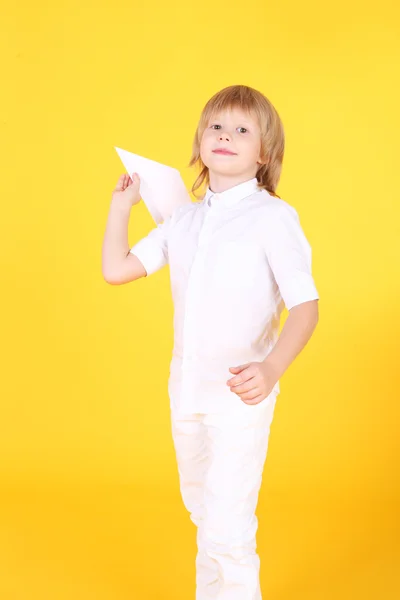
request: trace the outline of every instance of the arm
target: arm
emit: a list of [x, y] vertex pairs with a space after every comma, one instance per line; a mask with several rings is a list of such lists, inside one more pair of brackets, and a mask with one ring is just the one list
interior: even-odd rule
[[128, 226], [131, 208], [128, 203], [115, 202], [112, 199], [106, 227], [102, 249], [102, 273], [106, 282], [114, 285], [118, 285], [132, 281], [147, 275], [147, 273], [139, 258], [130, 252], [128, 240]]
[[312, 275], [312, 250], [301, 226], [297, 211], [291, 206], [284, 202], [278, 202], [275, 206], [275, 213], [271, 218], [266, 238], [266, 250], [267, 256], [282, 297], [289, 314], [276, 343], [263, 362], [277, 372], [276, 380], [282, 375], [304, 347], [310, 338], [317, 324], [319, 318], [318, 305], [319, 294]]
[[277, 381], [305, 346], [309, 340], [319, 320], [318, 299], [313, 300], [307, 301], [292, 307], [282, 329], [281, 333], [275, 345], [263, 362], [270, 367], [276, 374]]

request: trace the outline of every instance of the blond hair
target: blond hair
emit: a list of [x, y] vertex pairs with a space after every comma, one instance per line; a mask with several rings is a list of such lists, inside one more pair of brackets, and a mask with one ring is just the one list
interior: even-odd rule
[[258, 121], [261, 132], [261, 143], [260, 158], [266, 164], [261, 164], [256, 174], [259, 189], [266, 189], [271, 195], [278, 196], [275, 192], [280, 178], [284, 153], [284, 145], [285, 141], [283, 125], [278, 113], [270, 101], [262, 93], [255, 89], [244, 85], [232, 85], [221, 90], [209, 99], [202, 111], [193, 141], [192, 154], [188, 167], [199, 165], [200, 172], [191, 189], [192, 193], [198, 198], [195, 192], [204, 184], [209, 186], [209, 169], [203, 162], [200, 155], [200, 145], [203, 133], [209, 122], [217, 112], [234, 108], [239, 108], [246, 112], [255, 116]]

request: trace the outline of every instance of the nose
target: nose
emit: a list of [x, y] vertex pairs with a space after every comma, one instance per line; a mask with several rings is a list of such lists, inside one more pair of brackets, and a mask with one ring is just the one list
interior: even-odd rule
[[230, 137], [228, 133], [221, 133], [218, 135], [218, 139], [222, 140], [223, 139], [230, 139]]

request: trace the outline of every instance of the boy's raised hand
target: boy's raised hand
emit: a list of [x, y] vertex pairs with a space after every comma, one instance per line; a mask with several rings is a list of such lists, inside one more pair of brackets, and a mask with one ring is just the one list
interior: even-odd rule
[[228, 370], [237, 374], [226, 382], [231, 389], [231, 391], [236, 393], [244, 403], [252, 405], [257, 404], [268, 397], [279, 378], [278, 374], [268, 362], [261, 362], [256, 361], [235, 367], [232, 367]]
[[122, 206], [126, 206], [130, 209], [131, 207], [139, 202], [141, 198], [140, 193], [140, 179], [138, 173], [133, 173], [132, 178], [126, 173], [119, 177], [117, 184], [112, 194], [112, 202]]

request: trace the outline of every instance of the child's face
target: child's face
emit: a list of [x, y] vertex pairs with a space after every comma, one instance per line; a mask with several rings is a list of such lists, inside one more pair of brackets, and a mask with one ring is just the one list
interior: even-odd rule
[[[261, 144], [260, 129], [256, 118], [251, 116], [236, 107], [229, 111], [224, 111], [216, 115], [208, 124], [202, 136], [200, 147], [200, 155], [203, 162], [209, 169], [211, 183], [215, 178], [224, 177], [239, 177], [244, 180], [254, 177], [261, 163], [260, 154]], [[214, 153], [217, 148], [227, 149], [235, 154], [226, 154]]]

